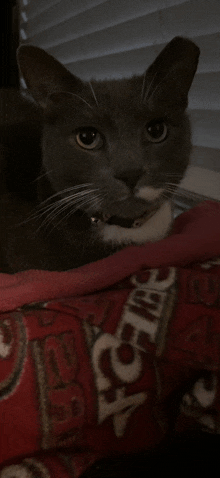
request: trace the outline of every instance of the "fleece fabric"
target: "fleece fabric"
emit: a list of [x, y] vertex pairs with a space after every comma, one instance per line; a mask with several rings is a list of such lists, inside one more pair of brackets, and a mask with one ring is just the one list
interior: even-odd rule
[[52, 477], [62, 478], [77, 477], [96, 459], [115, 453], [126, 453], [148, 449], [161, 441], [170, 427], [180, 431], [198, 427], [211, 433], [220, 433], [220, 389], [219, 385], [220, 347], [220, 204], [208, 201], [177, 217], [172, 235], [157, 243], [136, 247], [129, 247], [103, 260], [66, 272], [30, 271], [9, 275], [0, 273], [0, 448], [1, 478]]

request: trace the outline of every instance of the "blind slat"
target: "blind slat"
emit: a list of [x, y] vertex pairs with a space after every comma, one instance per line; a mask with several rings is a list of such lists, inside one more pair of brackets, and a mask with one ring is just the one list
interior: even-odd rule
[[46, 29], [48, 37], [60, 36], [60, 31], [65, 32], [65, 38], [69, 38], [73, 39], [83, 35], [88, 34], [101, 29], [110, 27], [137, 18], [165, 9], [169, 7], [188, 2], [188, 0], [147, 0], [137, 0], [134, 2], [127, 2], [125, 7], [125, 3], [117, 0], [106, 0], [91, 2], [87, 5], [80, 4], [80, 8], [76, 3], [65, 0], [64, 2], [56, 4], [48, 10], [46, 16], [44, 12], [33, 19], [29, 19], [28, 27], [32, 37], [37, 40], [38, 36], [43, 34]]
[[30, 20], [40, 16], [41, 14], [46, 15], [46, 18], [50, 14], [50, 10], [55, 8], [60, 9], [61, 12], [66, 10], [71, 11], [72, 8], [74, 11], [79, 13], [85, 11], [93, 6], [98, 5], [109, 0], [82, 0], [78, 1], [66, 0], [38, 0], [32, 1], [34, 0], [29, 0], [28, 7], [27, 5], [28, 17]]
[[192, 109], [219, 110], [217, 114], [220, 115], [220, 71], [218, 72], [214, 72], [198, 74], [195, 78], [192, 85], [189, 95], [189, 107]]
[[180, 184], [180, 188], [192, 191], [198, 194], [218, 200], [220, 200], [220, 173], [211, 171], [207, 169], [191, 166], [193, 167], [189, 167], [184, 178]]
[[219, 149], [216, 149], [212, 147], [195, 146], [192, 148], [191, 159], [191, 165], [200, 167], [215, 171], [220, 172], [220, 153]]
[[[219, 111], [191, 110], [190, 115], [192, 122], [192, 141], [194, 145], [201, 146], [208, 146], [214, 148], [220, 148], [220, 116]], [[220, 162], [220, 155], [219, 160]]]
[[[122, 76], [127, 77], [131, 76], [134, 74], [142, 74], [145, 69], [150, 65], [161, 50], [166, 45], [165, 44], [153, 45], [132, 50], [102, 56], [90, 59], [84, 59], [65, 64], [69, 70], [84, 79], [94, 77], [102, 79], [108, 77], [122, 78]], [[196, 42], [201, 49], [201, 57], [198, 69], [198, 73], [202, 72], [203, 73], [213, 71], [220, 71], [220, 47], [219, 34], [205, 36], [196, 38]]]
[[74, 18], [72, 22], [71, 32], [66, 32], [66, 28], [58, 35], [56, 28], [51, 37], [47, 31], [39, 38], [32, 37], [29, 32], [27, 35], [29, 42], [38, 45], [47, 50], [61, 61], [67, 63], [78, 59], [82, 52], [86, 58], [95, 57], [106, 54], [115, 53], [119, 51], [136, 49], [148, 45], [166, 43], [172, 39], [175, 35], [181, 35], [196, 39], [196, 37], [219, 32], [220, 18], [220, 2], [217, 0], [209, 0], [209, 7], [207, 11], [207, 0], [201, 0], [198, 7], [198, 0], [191, 0], [191, 1], [156, 12], [140, 18], [134, 19], [112, 27], [104, 28], [96, 32], [87, 34], [84, 30], [84, 36], [75, 39]]

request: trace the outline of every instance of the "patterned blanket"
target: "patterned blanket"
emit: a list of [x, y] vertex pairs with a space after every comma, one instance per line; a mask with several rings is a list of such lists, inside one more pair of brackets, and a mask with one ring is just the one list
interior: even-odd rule
[[176, 218], [172, 235], [158, 243], [128, 248], [108, 258], [68, 272], [29, 271], [12, 275], [0, 274], [0, 448], [1, 478], [51, 477], [64, 478], [72, 476], [77, 478], [95, 460], [115, 452], [124, 453], [148, 449], [160, 442], [170, 427], [178, 431], [199, 427], [211, 433], [219, 433], [220, 411], [219, 401], [220, 337], [220, 204], [207, 201]]

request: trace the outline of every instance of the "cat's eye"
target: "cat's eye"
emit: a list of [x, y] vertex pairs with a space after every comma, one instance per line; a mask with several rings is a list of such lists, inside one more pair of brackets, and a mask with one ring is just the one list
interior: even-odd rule
[[96, 129], [97, 128], [89, 127], [85, 127], [77, 130], [75, 137], [77, 144], [82, 148], [90, 150], [95, 149], [97, 149], [101, 147], [103, 143], [103, 140], [100, 134]]
[[153, 121], [147, 124], [146, 129], [146, 133], [147, 139], [151, 142], [157, 143], [161, 142], [166, 138], [168, 133], [168, 129], [166, 124], [165, 122], [161, 120], [156, 120], [158, 121]]

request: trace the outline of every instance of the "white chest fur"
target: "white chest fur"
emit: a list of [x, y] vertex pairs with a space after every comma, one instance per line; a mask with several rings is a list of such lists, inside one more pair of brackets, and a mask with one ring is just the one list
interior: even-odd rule
[[102, 239], [105, 243], [110, 243], [115, 246], [119, 245], [134, 244], [143, 244], [149, 242], [155, 242], [159, 240], [164, 238], [167, 234], [170, 228], [172, 221], [172, 208], [171, 201], [166, 201], [168, 202], [163, 203], [156, 213], [147, 221], [139, 228], [124, 228], [120, 226], [116, 225], [103, 224], [99, 231]]

